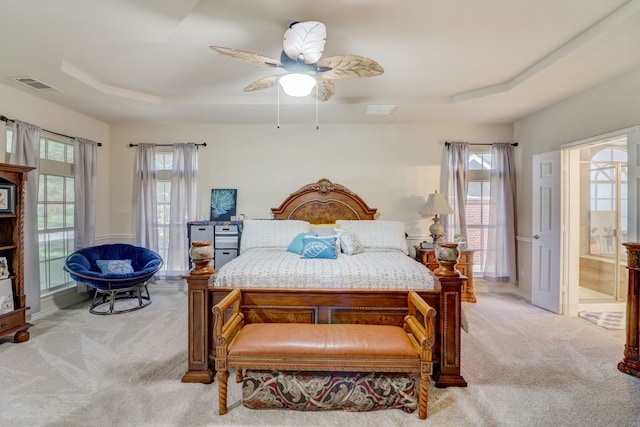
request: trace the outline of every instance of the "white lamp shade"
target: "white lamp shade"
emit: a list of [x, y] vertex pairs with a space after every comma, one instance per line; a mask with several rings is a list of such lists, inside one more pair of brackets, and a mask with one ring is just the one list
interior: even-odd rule
[[419, 212], [421, 215], [428, 216], [441, 215], [445, 215], [453, 213], [453, 210], [449, 204], [447, 200], [442, 193], [436, 193], [430, 194], [425, 204]]
[[288, 73], [279, 78], [279, 84], [287, 95], [294, 97], [303, 97], [309, 95], [316, 84], [315, 78], [308, 74], [294, 73]]

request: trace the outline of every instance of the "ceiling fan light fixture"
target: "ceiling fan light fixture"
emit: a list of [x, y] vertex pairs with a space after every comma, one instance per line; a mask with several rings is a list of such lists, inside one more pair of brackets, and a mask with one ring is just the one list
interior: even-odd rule
[[309, 95], [316, 84], [316, 79], [309, 74], [297, 73], [288, 73], [279, 78], [279, 84], [287, 95], [294, 97], [303, 97]]

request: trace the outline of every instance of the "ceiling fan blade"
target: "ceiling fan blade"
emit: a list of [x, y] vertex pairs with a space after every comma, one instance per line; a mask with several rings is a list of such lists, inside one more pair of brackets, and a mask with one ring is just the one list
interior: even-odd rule
[[[334, 83], [329, 80], [322, 78], [317, 78], [317, 97], [319, 101], [326, 101], [332, 97], [335, 92], [335, 87]], [[316, 91], [311, 91], [314, 92]]]
[[272, 75], [260, 79], [250, 84], [242, 90], [246, 92], [261, 90], [273, 87], [277, 84], [279, 79], [280, 75]]
[[337, 56], [321, 59], [317, 64], [317, 68], [329, 68], [329, 70], [321, 72], [321, 77], [329, 79], [342, 79], [368, 77], [380, 75], [384, 72], [383, 68], [376, 62], [368, 58], [354, 55], [348, 55], [344, 56]]
[[284, 33], [283, 47], [286, 54], [291, 60], [296, 61], [300, 60], [306, 64], [313, 64], [317, 62], [323, 54], [326, 36], [326, 28], [323, 23], [316, 21], [309, 21], [305, 22], [300, 22], [292, 24], [290, 28]]
[[275, 67], [281, 67], [282, 65], [280, 61], [266, 56], [250, 52], [240, 50], [217, 46], [210, 46], [210, 48], [219, 53], [225, 56], [231, 57], [231, 58], [245, 62], [260, 66], [272, 68]]

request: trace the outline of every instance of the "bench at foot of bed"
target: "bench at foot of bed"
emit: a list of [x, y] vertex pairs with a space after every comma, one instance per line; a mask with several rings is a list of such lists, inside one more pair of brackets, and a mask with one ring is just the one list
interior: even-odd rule
[[[415, 292], [408, 292], [408, 313], [405, 318], [404, 328], [384, 325], [345, 324], [271, 323], [256, 323], [245, 325], [243, 315], [240, 311], [241, 291], [237, 288], [213, 308], [215, 329], [216, 359], [219, 393], [219, 411], [221, 415], [227, 413], [227, 381], [230, 368], [237, 368], [236, 381], [242, 381], [242, 370], [259, 370], [324, 372], [405, 373], [409, 376], [417, 374], [419, 378], [418, 397], [418, 414], [421, 419], [426, 418], [429, 383], [433, 368], [432, 349], [435, 339], [433, 322], [436, 312]], [[226, 317], [227, 310], [232, 312]]]

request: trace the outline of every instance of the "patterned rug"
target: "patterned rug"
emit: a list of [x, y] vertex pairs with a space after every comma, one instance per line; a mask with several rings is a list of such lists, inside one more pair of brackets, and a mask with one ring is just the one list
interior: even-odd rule
[[621, 330], [625, 329], [625, 312], [592, 312], [583, 311], [579, 312], [579, 317], [580, 317], [607, 329], [617, 330]]

